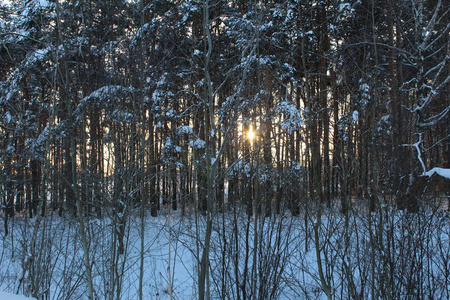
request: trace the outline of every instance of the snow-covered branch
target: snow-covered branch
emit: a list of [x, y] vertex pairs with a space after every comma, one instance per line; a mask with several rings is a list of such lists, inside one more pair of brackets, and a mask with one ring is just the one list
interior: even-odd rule
[[406, 144], [402, 145], [405, 146], [414, 147], [417, 151], [417, 157], [423, 169], [424, 174], [426, 171], [426, 167], [424, 162], [422, 158], [420, 147], [420, 144], [423, 142], [422, 137], [422, 133], [418, 133], [419, 140], [415, 143], [413, 144]]

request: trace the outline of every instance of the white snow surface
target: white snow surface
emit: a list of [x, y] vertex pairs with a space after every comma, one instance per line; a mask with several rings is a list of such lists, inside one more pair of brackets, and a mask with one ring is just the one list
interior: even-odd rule
[[0, 300], [31, 300], [35, 298], [29, 298], [21, 295], [17, 295], [9, 293], [3, 292], [0, 291]]
[[[362, 276], [360, 268], [370, 266], [370, 236], [367, 231], [367, 215], [362, 211], [351, 216], [350, 227], [346, 228], [343, 216], [326, 210], [318, 223], [313, 214], [307, 219], [286, 214], [277, 217], [249, 218], [243, 209], [218, 215], [213, 220], [210, 254], [211, 275], [211, 289], [212, 299], [218, 299], [223, 290], [220, 281], [221, 275], [226, 277], [228, 299], [236, 299], [236, 277], [249, 290], [254, 279], [259, 284], [269, 281], [278, 286], [272, 299], [286, 300], [327, 299], [318, 276], [317, 258], [312, 229], [316, 226], [320, 226], [318, 242], [324, 259], [331, 263], [323, 262], [336, 290], [336, 299], [351, 299], [343, 285], [344, 272], [365, 291], [365, 299], [370, 298], [370, 288], [358, 282], [368, 284], [366, 275]], [[182, 217], [179, 213], [164, 210], [157, 218], [146, 217], [142, 219], [132, 214], [126, 223], [125, 254], [114, 256], [117, 245], [113, 234], [116, 230], [110, 217], [86, 219], [85, 226], [89, 227], [91, 241], [89, 254], [92, 266], [94, 291], [99, 299], [107, 299], [114, 293], [120, 292], [119, 300], [138, 299], [139, 274], [142, 274], [142, 288], [144, 299], [167, 300], [172, 299], [197, 300], [198, 261], [205, 235], [206, 221], [202, 216], [188, 215]], [[38, 289], [41, 294], [48, 290], [48, 300], [71, 299], [82, 300], [87, 299], [83, 257], [77, 223], [67, 217], [55, 215], [38, 221], [17, 215], [10, 223], [8, 236], [0, 225], [0, 291], [0, 300], [30, 300], [34, 299], [12, 294], [26, 292], [34, 274], [24, 270], [22, 266], [32, 264], [44, 272], [40, 277]], [[444, 282], [449, 278], [443, 269], [448, 262], [445, 253], [449, 253], [450, 225], [445, 215], [431, 214], [428, 221], [434, 225], [424, 229], [416, 215], [385, 211], [393, 227], [388, 222], [379, 227], [376, 219], [374, 227], [383, 229], [383, 235], [394, 230], [396, 260], [405, 259], [404, 265], [395, 266], [393, 271], [402, 275], [409, 261], [422, 256], [426, 262], [420, 260], [423, 277], [433, 273], [437, 282]], [[420, 244], [424, 237], [419, 234], [433, 237], [427, 242], [430, 249], [442, 249], [443, 256], [439, 251], [427, 252], [426, 247], [418, 247], [421, 252], [412, 254], [406, 251], [412, 242]], [[444, 285], [433, 285], [435, 299], [446, 299], [449, 294]], [[122, 274], [119, 282], [111, 270], [111, 258], [117, 262], [117, 272]], [[254, 278], [244, 277], [245, 272], [255, 272]], [[351, 269], [343, 270], [343, 257]], [[110, 289], [118, 284], [123, 288], [119, 291]], [[257, 267], [252, 271], [253, 261], [256, 257]], [[358, 248], [362, 245], [369, 248], [362, 251]], [[33, 259], [42, 253], [42, 260]], [[404, 288], [400, 280], [396, 287]], [[383, 268], [382, 264], [375, 264], [376, 268]], [[357, 239], [358, 243], [346, 243]], [[375, 247], [378, 252], [385, 248]], [[310, 239], [306, 237], [305, 232], [309, 232]]]

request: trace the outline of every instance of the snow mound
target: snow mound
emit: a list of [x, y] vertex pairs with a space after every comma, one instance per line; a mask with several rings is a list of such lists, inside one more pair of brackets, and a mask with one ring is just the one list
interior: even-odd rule
[[437, 167], [436, 167], [424, 173], [424, 175], [430, 177], [434, 174], [436, 173], [437, 174], [448, 179], [450, 179], [450, 169], [443, 168]]

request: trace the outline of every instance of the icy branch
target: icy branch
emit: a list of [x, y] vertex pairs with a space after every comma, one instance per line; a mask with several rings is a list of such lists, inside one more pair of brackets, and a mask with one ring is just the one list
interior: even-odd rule
[[423, 169], [423, 173], [422, 176], [426, 176], [430, 177], [436, 173], [437, 174], [445, 178], [450, 179], [450, 170], [449, 168], [445, 168], [435, 167], [428, 171], [426, 171], [426, 167], [421, 156], [420, 146], [419, 148], [420, 143], [422, 143], [422, 134], [419, 133], [419, 140], [415, 143], [411, 145], [403, 145], [406, 146], [411, 146], [416, 148], [418, 155], [418, 159]]
[[416, 143], [412, 144], [405, 144], [402, 146], [406, 146], [415, 147], [417, 151], [417, 156], [420, 163], [423, 169], [424, 174], [426, 172], [426, 168], [422, 158], [421, 155], [420, 145], [422, 142], [422, 133], [419, 133], [419, 139]]
[[447, 115], [450, 111], [450, 106], [448, 106], [448, 107], [438, 114], [431, 117], [424, 121], [419, 124], [420, 127], [424, 127], [433, 126], [435, 125]]

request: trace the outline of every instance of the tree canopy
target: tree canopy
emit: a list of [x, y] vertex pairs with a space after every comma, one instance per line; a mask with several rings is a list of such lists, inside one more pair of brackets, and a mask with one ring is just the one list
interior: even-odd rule
[[[0, 4], [0, 153], [2, 209], [8, 217], [25, 210], [32, 216], [52, 210], [74, 210], [79, 203], [85, 213], [102, 214], [104, 209], [123, 210], [125, 206], [147, 204], [153, 216], [164, 205], [181, 211], [224, 209], [229, 205], [244, 205], [249, 214], [278, 213], [286, 208], [297, 215], [300, 203], [340, 201], [344, 212], [351, 207], [353, 195], [367, 199], [374, 210], [383, 196], [397, 202], [398, 208], [417, 212], [427, 193], [448, 193], [450, 126], [450, 80], [449, 3], [440, 0], [400, 1], [283, 0], [272, 1], [176, 0], [172, 1], [78, 0], [61, 1], [22, 0]], [[429, 190], [430, 179], [438, 182]], [[250, 129], [255, 137], [249, 139]]]

